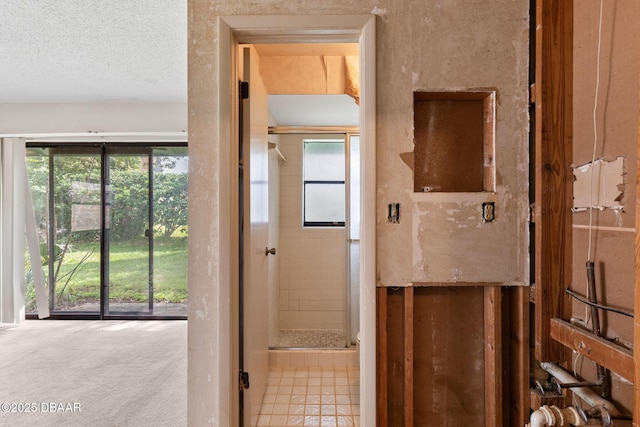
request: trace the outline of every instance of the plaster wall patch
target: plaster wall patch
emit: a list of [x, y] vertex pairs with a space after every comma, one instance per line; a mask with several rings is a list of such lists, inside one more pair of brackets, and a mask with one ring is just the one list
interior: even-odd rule
[[601, 210], [608, 209], [618, 210], [623, 209], [622, 201], [624, 194], [624, 157], [620, 156], [610, 161], [599, 159], [594, 162], [590, 162], [573, 168], [574, 178], [574, 185], [573, 190], [574, 195], [573, 212], [580, 212], [588, 210], [589, 208]]
[[379, 8], [376, 6], [375, 5], [371, 12], [371, 14], [377, 15], [379, 16], [383, 16], [387, 14], [387, 9], [383, 9]]

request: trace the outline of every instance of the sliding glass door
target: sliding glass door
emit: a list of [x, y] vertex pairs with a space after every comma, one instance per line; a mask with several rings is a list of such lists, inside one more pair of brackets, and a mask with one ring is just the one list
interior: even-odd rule
[[100, 188], [101, 172], [100, 166], [101, 154], [99, 148], [78, 148], [64, 150], [50, 149], [48, 158], [41, 159], [41, 166], [47, 170], [38, 179], [47, 178], [52, 185], [38, 188], [42, 193], [48, 196], [47, 205], [41, 204], [45, 213], [41, 216], [42, 234], [49, 246], [42, 248], [41, 253], [44, 257], [45, 270], [49, 277], [49, 308], [51, 312], [60, 311], [86, 312], [99, 313], [100, 309], [98, 298], [100, 294], [101, 220], [101, 192]]
[[[103, 146], [83, 147], [75, 144], [71, 146], [28, 146], [28, 173], [41, 247], [41, 259], [47, 278], [50, 310], [54, 315], [116, 317], [185, 317], [187, 312], [187, 146]], [[29, 259], [27, 263], [27, 312], [35, 312], [35, 299]]]
[[107, 279], [105, 290], [106, 314], [147, 314], [153, 312], [153, 223], [152, 182], [151, 178], [152, 162], [151, 149], [141, 150], [114, 148], [107, 150], [105, 166], [105, 215], [107, 219], [104, 232], [104, 274]]

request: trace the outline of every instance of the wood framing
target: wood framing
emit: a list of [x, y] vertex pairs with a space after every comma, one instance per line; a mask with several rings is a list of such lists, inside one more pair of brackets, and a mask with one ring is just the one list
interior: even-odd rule
[[[637, 161], [638, 165], [636, 186], [637, 190], [636, 195], [636, 226], [635, 249], [635, 282], [634, 313], [636, 313], [636, 317], [634, 317], [633, 329], [634, 339], [634, 366], [638, 366], [640, 362], [640, 283], [640, 195], [640, 166], [640, 114], [639, 112], [638, 123], [638, 157]], [[640, 426], [640, 369], [636, 368], [634, 374], [633, 421], [633, 426], [636, 427]]]
[[376, 381], [377, 385], [377, 404], [378, 426], [386, 426], [388, 417], [387, 406], [388, 393], [387, 370], [388, 363], [387, 358], [387, 348], [388, 344], [387, 337], [387, 288], [377, 288], [376, 294], [377, 308], [377, 323], [376, 327], [377, 335], [377, 350], [376, 354], [377, 358]]
[[572, 159], [572, 110], [573, 0], [536, 0], [535, 63], [535, 159], [535, 202], [533, 219], [535, 224], [535, 357], [540, 361], [566, 361], [566, 349], [550, 338], [550, 322], [552, 318], [566, 318], [570, 312], [570, 302], [564, 291], [571, 282], [571, 251], [572, 225], [571, 221], [572, 177], [570, 170]]
[[408, 287], [404, 289], [404, 394], [405, 398], [404, 417], [404, 426], [413, 426], [414, 424], [414, 332], [414, 287]]
[[583, 329], [577, 327], [565, 321], [558, 319], [551, 319], [551, 337], [555, 340], [574, 351], [585, 356], [608, 369], [631, 381], [634, 377], [634, 363], [632, 351], [626, 349], [597, 336]]
[[502, 405], [503, 400], [502, 355], [503, 344], [502, 341], [502, 287], [489, 287], [484, 289], [484, 322], [485, 344], [485, 426], [503, 426]]
[[378, 393], [377, 425], [380, 427], [404, 425], [406, 418], [406, 398], [405, 393], [407, 392], [405, 370], [406, 363], [405, 350], [406, 345], [405, 334], [405, 328], [407, 324], [405, 320], [405, 294], [407, 288], [396, 289], [384, 288], [377, 288], [378, 300], [378, 366], [377, 370], [378, 382]]
[[443, 425], [480, 425], [495, 426], [524, 424], [529, 415], [528, 374], [529, 370], [528, 299], [528, 288], [499, 286], [429, 287], [408, 286], [400, 288], [377, 288], [378, 390], [378, 426], [414, 425], [418, 420], [427, 419]]
[[503, 336], [507, 337], [504, 344], [509, 346], [510, 354], [509, 365], [503, 364], [503, 372], [506, 368], [510, 374], [510, 390], [504, 394], [511, 395], [510, 418], [513, 425], [523, 426], [529, 420], [530, 398], [529, 392], [530, 370], [530, 332], [529, 328], [530, 310], [529, 297], [530, 287], [509, 288], [509, 304], [503, 304], [504, 310], [510, 310], [510, 329], [503, 325]]

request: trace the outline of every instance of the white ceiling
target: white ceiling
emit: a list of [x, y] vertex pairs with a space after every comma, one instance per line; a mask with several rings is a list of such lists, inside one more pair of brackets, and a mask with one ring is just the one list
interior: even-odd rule
[[0, 0], [0, 103], [71, 102], [187, 102], [187, 13], [186, 0]]
[[[0, 0], [0, 103], [93, 103], [116, 102], [187, 102], [187, 8], [185, 0]], [[321, 126], [329, 122], [340, 121], [331, 125], [358, 125], [357, 106], [346, 96], [319, 96], [309, 97], [297, 95], [284, 102], [284, 98], [270, 102], [273, 114], [281, 125], [298, 126], [302, 125]], [[324, 112], [334, 113], [330, 119]], [[326, 109], [320, 106], [329, 103]]]
[[269, 112], [279, 126], [359, 126], [359, 108], [354, 99], [347, 95], [269, 95]]

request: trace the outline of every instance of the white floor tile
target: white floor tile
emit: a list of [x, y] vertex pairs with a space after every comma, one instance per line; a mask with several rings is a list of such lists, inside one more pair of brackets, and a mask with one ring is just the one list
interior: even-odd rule
[[357, 368], [309, 367], [299, 367], [295, 368], [273, 368], [269, 375], [267, 391], [264, 397], [257, 426], [264, 427], [312, 426], [316, 427], [327, 426], [335, 427], [342, 426], [359, 426], [359, 388], [356, 382], [359, 374]]

